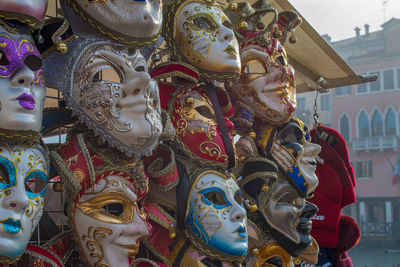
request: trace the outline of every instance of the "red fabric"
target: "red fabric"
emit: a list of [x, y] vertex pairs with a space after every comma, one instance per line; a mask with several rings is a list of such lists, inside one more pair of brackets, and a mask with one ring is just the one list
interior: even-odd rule
[[[41, 266], [46, 267], [50, 267], [54, 266], [53, 263], [57, 265], [59, 267], [63, 267], [63, 265], [61, 261], [51, 253], [48, 251], [38, 246], [37, 246], [29, 244], [28, 245], [26, 249], [34, 253], [39, 255], [44, 258], [46, 258], [46, 261], [42, 260], [40, 267]], [[36, 266], [35, 264], [32, 266]]]
[[340, 220], [339, 229], [339, 238], [337, 246], [335, 250], [335, 267], [354, 267], [351, 260], [347, 253], [347, 251], [357, 245], [360, 239], [361, 235], [360, 229], [358, 225], [354, 219], [350, 216], [346, 215], [342, 215]]
[[161, 108], [164, 110], [168, 110], [168, 102], [169, 102], [171, 98], [171, 94], [175, 91], [175, 86], [167, 84], [159, 83], [158, 82], [159, 90], [160, 100]]
[[174, 72], [181, 72], [181, 73], [192, 77], [196, 80], [200, 79], [199, 78], [199, 73], [192, 69], [186, 66], [176, 63], [174, 64], [170, 64], [159, 67], [154, 69], [150, 74], [152, 78], [156, 78], [158, 76]]

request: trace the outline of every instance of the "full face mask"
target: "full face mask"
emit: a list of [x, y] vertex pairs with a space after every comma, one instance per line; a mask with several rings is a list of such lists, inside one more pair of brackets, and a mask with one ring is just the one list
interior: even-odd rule
[[162, 23], [162, 0], [115, 0], [111, 1], [97, 0], [66, 0], [70, 8], [87, 23], [91, 27], [93, 32], [99, 32], [116, 41], [131, 45], [148, 45], [156, 41], [160, 34]]
[[0, 242], [0, 263], [10, 263], [18, 260], [27, 246], [31, 236], [42, 216], [44, 204], [44, 198], [47, 188], [49, 167], [48, 155], [44, 148], [38, 145], [30, 147], [22, 145], [10, 145], [2, 142], [0, 145]]
[[4, 0], [0, 2], [0, 17], [6, 19], [14, 20], [18, 20], [23, 23], [35, 28], [39, 28], [44, 18], [47, 8], [48, 0]]
[[[36, 48], [29, 33], [26, 28], [5, 26], [0, 26], [0, 128], [5, 132], [13, 132], [17, 131], [23, 135], [29, 135], [33, 132], [37, 134], [41, 128], [42, 114], [46, 91], [44, 85], [44, 80], [41, 66], [42, 62], [40, 54]], [[15, 31], [15, 33], [7, 31]]]
[[115, 266], [128, 267], [139, 250], [139, 239], [149, 234], [151, 229], [147, 222], [147, 217], [143, 211], [138, 208], [138, 201], [144, 197], [148, 189], [148, 184], [141, 162], [126, 158], [121, 154], [111, 152], [108, 148], [91, 141], [85, 135], [80, 133], [72, 138], [56, 152], [52, 152], [52, 158], [55, 162], [61, 176], [67, 187], [67, 191], [70, 196], [68, 215], [71, 226], [75, 235], [75, 239], [86, 262], [92, 266]]
[[195, 175], [189, 194], [187, 208], [185, 218], [185, 223], [188, 237], [193, 241], [192, 243], [201, 251], [208, 251], [215, 252], [217, 259], [221, 260], [234, 261], [244, 257], [247, 253], [248, 249], [247, 222], [245, 208], [244, 210], [241, 192], [233, 176], [227, 176], [217, 171], [209, 170]]
[[[69, 106], [72, 107], [79, 120], [100, 136], [103, 141], [123, 152], [128, 156], [134, 156], [138, 157], [150, 154], [155, 147], [162, 132], [162, 127], [160, 105], [158, 86], [155, 80], [151, 79], [148, 73], [146, 61], [137, 49], [130, 50], [125, 46], [105, 41], [89, 41], [77, 41], [78, 45], [70, 44], [71, 50], [78, 54], [68, 55], [70, 59], [65, 78], [66, 84], [63, 92]], [[111, 76], [101, 76], [111, 70]]]
[[199, 68], [200, 73], [206, 77], [211, 78], [217, 78], [223, 74], [225, 75], [225, 79], [233, 75], [240, 73], [240, 62], [238, 42], [232, 30], [232, 26], [229, 19], [215, 1], [189, 0], [180, 0], [175, 2], [168, 12], [168, 17], [166, 33], [167, 42], [178, 62], [184, 60]]
[[289, 121], [297, 107], [296, 98], [296, 91], [294, 79], [294, 70], [287, 60], [287, 56], [284, 48], [279, 41], [273, 39], [267, 47], [251, 44], [247, 45], [241, 50], [242, 72], [239, 82], [233, 86], [232, 90], [238, 100], [242, 101], [253, 109], [255, 116], [266, 122], [274, 124], [285, 123]]
[[[175, 139], [183, 153], [203, 164], [209, 164], [217, 166], [228, 166], [228, 156], [218, 124], [215, 117], [215, 113], [209, 97], [205, 90], [199, 87], [188, 89], [184, 89], [176, 93], [169, 111], [172, 123], [176, 132], [176, 137]], [[233, 123], [227, 118], [224, 119], [229, 131], [233, 130]], [[229, 139], [233, 140], [232, 135]]]

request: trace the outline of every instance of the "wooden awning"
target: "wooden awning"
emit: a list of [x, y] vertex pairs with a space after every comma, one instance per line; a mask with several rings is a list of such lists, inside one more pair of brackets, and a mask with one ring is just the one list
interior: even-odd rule
[[[290, 10], [296, 11], [302, 17], [303, 21], [301, 25], [296, 30], [295, 34], [298, 41], [294, 44], [287, 42], [285, 46], [289, 59], [290, 64], [292, 64], [296, 71], [296, 81], [298, 93], [316, 90], [325, 91], [330, 88], [338, 87], [372, 81], [376, 80], [376, 76], [357, 75], [351, 68], [334, 50], [325, 39], [322, 38], [318, 33], [294, 7], [286, 0], [270, 0], [271, 5], [279, 11]], [[249, 0], [250, 5], [257, 0]]]

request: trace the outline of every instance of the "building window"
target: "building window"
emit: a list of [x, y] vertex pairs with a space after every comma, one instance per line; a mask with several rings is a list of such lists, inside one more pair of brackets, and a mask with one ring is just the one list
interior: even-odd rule
[[327, 94], [325, 95], [321, 95], [321, 110], [324, 111], [329, 111], [331, 109], [330, 96], [331, 95]]
[[392, 70], [387, 70], [383, 71], [384, 85], [384, 89], [386, 90], [390, 89], [394, 89], [394, 70], [390, 69]]
[[371, 160], [368, 160], [364, 161], [356, 161], [356, 176], [359, 178], [368, 178], [372, 177], [372, 162]]
[[357, 87], [357, 92], [359, 93], [363, 93], [367, 92], [367, 83], [361, 83], [363, 84], [358, 84]]
[[378, 75], [378, 77], [377, 81], [373, 82], [370, 83], [370, 91], [374, 92], [376, 91], [380, 91], [381, 89], [379, 74], [379, 72], [372, 72], [369, 74], [374, 75]]
[[351, 95], [351, 87], [349, 86], [343, 86], [345, 87], [341, 87], [335, 88], [335, 95], [338, 96]]
[[397, 88], [400, 88], [400, 68], [398, 69], [397, 70]]
[[395, 115], [394, 111], [390, 108], [387, 113], [385, 117], [385, 135], [396, 135], [396, 126]]
[[306, 109], [306, 99], [303, 97], [298, 97], [297, 100], [297, 109], [300, 111], [305, 111]]
[[360, 115], [359, 116], [358, 121], [359, 133], [359, 137], [368, 137], [369, 135], [369, 122], [368, 117], [365, 111], [362, 111]]
[[371, 204], [369, 205], [368, 206], [368, 212], [369, 218], [369, 222], [378, 222], [379, 220], [379, 208], [377, 204]]
[[347, 143], [348, 142], [350, 141], [350, 122], [349, 117], [345, 114], [341, 117], [340, 122], [340, 132], [343, 137]]
[[373, 137], [382, 136], [383, 136], [383, 131], [384, 127], [383, 126], [383, 122], [382, 117], [378, 110], [375, 110], [375, 111], [372, 116], [371, 127], [371, 133]]

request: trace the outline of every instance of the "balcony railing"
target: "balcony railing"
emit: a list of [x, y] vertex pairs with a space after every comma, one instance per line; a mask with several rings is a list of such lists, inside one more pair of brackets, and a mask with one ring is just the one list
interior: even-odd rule
[[388, 237], [392, 238], [394, 237], [399, 238], [400, 236], [400, 222], [360, 222], [359, 224], [361, 232], [362, 237]]
[[367, 152], [371, 150], [379, 150], [383, 151], [388, 149], [397, 151], [398, 147], [398, 137], [396, 136], [381, 136], [377, 137], [371, 137], [353, 138], [351, 144], [352, 142], [352, 148], [354, 152], [358, 152], [365, 151]]

